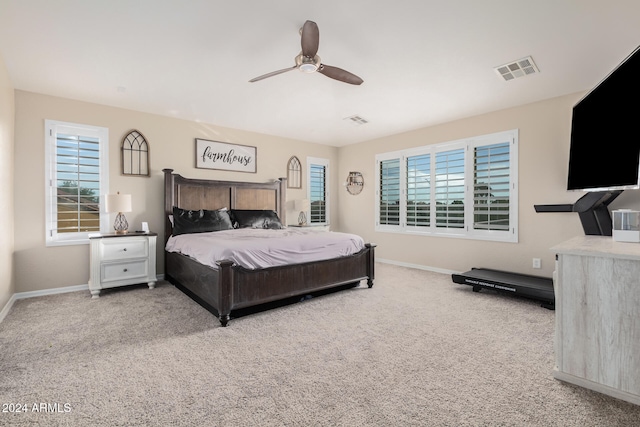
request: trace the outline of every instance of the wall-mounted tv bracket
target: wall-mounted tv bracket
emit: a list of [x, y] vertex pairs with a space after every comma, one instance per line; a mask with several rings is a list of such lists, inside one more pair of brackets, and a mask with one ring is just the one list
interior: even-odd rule
[[552, 212], [574, 212], [578, 213], [585, 233], [587, 235], [594, 235], [611, 236], [613, 228], [611, 215], [608, 208], [609, 204], [619, 196], [623, 190], [613, 190], [609, 191], [598, 191], [588, 192], [573, 204], [565, 204], [533, 205], [537, 213]]

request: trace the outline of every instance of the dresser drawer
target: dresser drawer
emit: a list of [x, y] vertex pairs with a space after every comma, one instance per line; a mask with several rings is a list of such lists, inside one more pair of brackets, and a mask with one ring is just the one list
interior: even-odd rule
[[129, 237], [131, 238], [113, 239], [103, 239], [102, 244], [102, 260], [105, 261], [147, 257], [148, 255], [148, 242], [146, 238], [141, 238]]
[[118, 281], [139, 278], [146, 278], [148, 274], [148, 260], [146, 259], [127, 262], [105, 263], [101, 264], [101, 282], [106, 283], [114, 281]]

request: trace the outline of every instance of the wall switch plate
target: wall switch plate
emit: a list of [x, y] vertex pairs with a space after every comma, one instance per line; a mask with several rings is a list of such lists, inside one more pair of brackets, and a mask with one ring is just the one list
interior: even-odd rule
[[541, 267], [541, 259], [539, 258], [533, 258], [532, 267], [535, 269], [540, 269]]

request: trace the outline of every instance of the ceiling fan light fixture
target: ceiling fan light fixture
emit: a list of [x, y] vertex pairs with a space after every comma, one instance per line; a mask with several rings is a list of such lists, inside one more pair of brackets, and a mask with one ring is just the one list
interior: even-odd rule
[[304, 63], [299, 66], [299, 70], [305, 73], [311, 73], [316, 71], [317, 70], [317, 66], [315, 64], [309, 63]]
[[299, 70], [305, 73], [312, 73], [318, 70], [318, 64], [320, 64], [320, 57], [317, 55], [313, 58], [305, 56], [301, 54], [294, 58]]

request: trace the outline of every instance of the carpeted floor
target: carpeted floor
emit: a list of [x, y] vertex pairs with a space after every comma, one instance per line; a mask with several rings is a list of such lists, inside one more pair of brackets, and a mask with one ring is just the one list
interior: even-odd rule
[[[366, 285], [231, 320], [228, 328], [221, 328], [216, 318], [166, 282], [154, 290], [139, 286], [103, 292], [99, 300], [91, 300], [89, 291], [18, 300], [0, 326], [0, 425], [95, 426], [517, 426], [640, 426], [640, 407], [555, 380], [551, 374], [554, 365], [553, 346], [554, 312], [540, 307], [536, 302], [508, 297], [485, 291], [474, 294], [469, 286], [454, 284], [448, 275], [378, 263], [375, 286], [369, 290]], [[15, 412], [18, 404], [26, 406], [26, 412]]]

